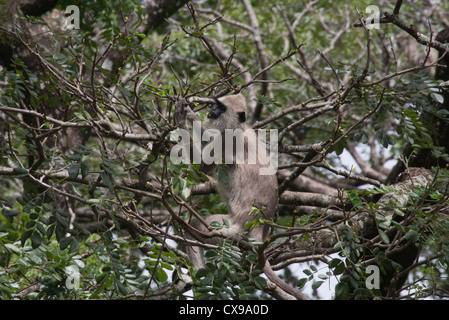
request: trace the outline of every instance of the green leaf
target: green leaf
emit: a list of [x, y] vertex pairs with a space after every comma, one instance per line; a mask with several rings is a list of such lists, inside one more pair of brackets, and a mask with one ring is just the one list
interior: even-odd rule
[[67, 159], [73, 161], [78, 161], [82, 158], [81, 157], [80, 155], [75, 155], [69, 154], [71, 155], [67, 155]]
[[13, 221], [14, 217], [16, 217], [19, 213], [18, 211], [14, 210], [10, 210], [3, 208], [2, 210], [2, 214], [11, 224]]
[[201, 285], [203, 286], [207, 285], [212, 284], [213, 278], [213, 274], [209, 274], [201, 281]]
[[14, 168], [13, 171], [15, 174], [22, 175], [28, 175], [28, 170], [27, 170], [23, 168]]
[[30, 261], [35, 264], [39, 265], [43, 263], [44, 263], [44, 261], [40, 256], [33, 252], [29, 252], [27, 256]]
[[83, 179], [87, 177], [89, 173], [89, 168], [86, 164], [82, 162], [81, 165], [81, 174]]
[[299, 279], [296, 285], [299, 288], [297, 289], [302, 289], [307, 282], [309, 280], [306, 278], [302, 278], [300, 279]]
[[345, 265], [343, 261], [339, 261], [341, 262], [339, 263], [338, 264], [335, 268], [333, 272], [334, 275], [339, 275], [344, 273], [346, 269]]
[[31, 228], [35, 226], [37, 222], [34, 220], [30, 220], [32, 221], [28, 221], [25, 225], [25, 227], [28, 228], [26, 229]]
[[312, 273], [310, 270], [306, 269], [305, 270], [304, 268], [303, 273], [309, 276], [313, 274]]
[[60, 250], [64, 250], [71, 244], [74, 239], [71, 237], [65, 237], [63, 238], [62, 238], [59, 244], [60, 246]]
[[76, 179], [79, 173], [80, 169], [80, 164], [78, 163], [74, 163], [68, 170], [69, 178], [72, 179]]
[[314, 289], [314, 290], [319, 288], [324, 282], [325, 281], [317, 281], [312, 284], [312, 289]]
[[201, 278], [207, 275], [210, 272], [205, 268], [200, 268], [196, 273], [196, 278]]
[[328, 268], [334, 268], [342, 262], [343, 261], [337, 258], [335, 258], [330, 261], [328, 266], [330, 267]]
[[341, 242], [337, 242], [333, 247], [334, 250], [342, 250], [342, 247]]
[[121, 283], [116, 277], [115, 280], [114, 278], [115, 282], [115, 283], [117, 287], [122, 295], [126, 295], [128, 293], [123, 283]]
[[347, 192], [347, 193], [353, 205], [354, 209], [355, 211], [363, 206], [363, 202], [362, 201], [359, 197], [357, 193], [353, 190], [351, 190]]
[[385, 232], [380, 229], [378, 229], [378, 232], [381, 239], [383, 243], [387, 244], [391, 243], [390, 242], [389, 238]]
[[157, 275], [157, 277], [158, 281], [163, 282], [167, 280], [168, 279], [168, 275], [167, 274], [163, 269], [164, 268], [158, 268]]
[[394, 214], [402, 217], [406, 214], [404, 212], [397, 208], [394, 209]]
[[223, 225], [218, 221], [215, 220], [211, 222], [210, 225], [212, 228], [217, 229], [222, 229], [223, 227]]
[[346, 137], [341, 140], [334, 146], [334, 150], [338, 156], [341, 155], [346, 147], [347, 143], [347, 137]]
[[371, 291], [366, 288], [358, 288], [354, 290], [355, 298], [355, 300], [366, 300], [372, 297], [373, 295]]
[[347, 299], [349, 295], [349, 288], [348, 284], [343, 282], [339, 282], [335, 287], [335, 293], [338, 299], [344, 300], [348, 300]]
[[403, 226], [399, 223], [393, 220], [391, 221], [394, 226], [401, 232], [404, 233], [406, 232], [404, 226]]
[[257, 288], [261, 290], [264, 290], [266, 288], [267, 284], [267, 282], [265, 278], [258, 276], [254, 279], [254, 282]]
[[430, 95], [435, 101], [441, 104], [444, 103], [444, 97], [440, 94], [438, 94], [434, 92], [433, 91]]
[[449, 110], [443, 109], [441, 109], [437, 111], [437, 114], [445, 119], [449, 119]]
[[381, 129], [376, 132], [376, 136], [379, 143], [385, 148], [386, 148], [390, 145], [394, 145], [396, 142], [396, 141], [382, 130]]
[[37, 232], [33, 232], [31, 236], [32, 248], [35, 249], [39, 247], [42, 242], [42, 239], [39, 233]]
[[106, 186], [110, 191], [114, 191], [114, 180], [112, 176], [112, 175], [105, 171], [103, 171], [100, 175], [102, 180]]
[[4, 246], [13, 253], [19, 255], [22, 253], [21, 249], [16, 246], [12, 244], [5, 244]]
[[29, 214], [30, 219], [36, 220], [39, 216], [37, 213], [33, 212]]
[[216, 250], [208, 250], [205, 254], [205, 256], [209, 258], [216, 257], [218, 254]]
[[230, 227], [229, 221], [227, 219], [223, 218], [222, 221], [223, 221], [223, 225], [227, 227]]
[[21, 237], [21, 243], [23, 247], [25, 245], [25, 241], [30, 238], [33, 232], [33, 230], [29, 230], [25, 232], [24, 232]]
[[71, 254], [74, 253], [79, 250], [80, 246], [78, 241], [77, 239], [73, 239], [73, 240], [70, 245], [69, 253]]
[[50, 225], [47, 229], [46, 234], [47, 239], [50, 239], [52, 236], [56, 227], [56, 224], [54, 224]]
[[87, 202], [90, 206], [94, 206], [99, 204], [101, 203], [101, 199], [88, 199]]
[[348, 280], [352, 287], [354, 288], [358, 288], [358, 284], [359, 285], [357, 281], [354, 277], [350, 276], [348, 276]]
[[420, 237], [420, 233], [416, 232], [418, 231], [413, 230], [409, 230], [405, 235], [406, 236], [404, 236], [406, 240], [413, 240], [411, 241], [416, 242]]
[[368, 138], [369, 138], [367, 133], [363, 130], [358, 132], [354, 135], [354, 140], [362, 143], [365, 144], [368, 142]]

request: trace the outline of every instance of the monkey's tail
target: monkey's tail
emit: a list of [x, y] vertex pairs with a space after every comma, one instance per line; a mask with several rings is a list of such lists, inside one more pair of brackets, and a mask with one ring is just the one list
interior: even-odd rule
[[[298, 300], [308, 300], [307, 296], [300, 292], [296, 289], [292, 287], [285, 283], [282, 279], [278, 277], [272, 269], [270, 264], [269, 263], [267, 259], [264, 266], [261, 271], [265, 273], [269, 280], [273, 283], [275, 287], [277, 287], [285, 292], [289, 295], [293, 297]], [[289, 299], [285, 295], [279, 294], [277, 296], [284, 299]], [[277, 288], [273, 288], [274, 292]]]

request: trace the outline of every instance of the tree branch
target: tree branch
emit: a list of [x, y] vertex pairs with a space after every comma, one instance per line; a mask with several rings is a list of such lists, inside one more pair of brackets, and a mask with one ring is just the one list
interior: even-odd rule
[[[394, 185], [394, 191], [385, 193], [376, 204], [379, 206], [379, 213], [385, 215], [389, 221], [395, 212], [391, 211], [383, 212], [382, 208], [390, 208], [393, 202], [395, 208], [402, 208], [406, 206], [409, 199], [408, 193], [416, 187], [425, 187], [434, 182], [434, 175], [431, 171], [420, 168], [410, 168], [408, 174], [403, 176], [401, 181]], [[326, 228], [312, 233], [309, 239], [305, 241], [294, 241], [289, 244], [289, 248], [284, 248], [277, 256], [272, 258], [273, 269], [277, 263], [283, 263], [290, 258], [292, 253], [297, 257], [303, 257], [319, 253], [326, 253], [330, 254], [333, 250], [333, 246], [339, 241], [340, 231], [335, 228], [330, 230]], [[366, 238], [373, 237], [373, 232], [377, 232], [377, 224], [370, 209], [368, 207], [346, 216], [342, 221], [350, 220], [354, 234]], [[379, 241], [379, 236], [372, 238], [371, 241]], [[284, 234], [289, 234], [287, 230]], [[334, 222], [338, 224], [342, 222]]]

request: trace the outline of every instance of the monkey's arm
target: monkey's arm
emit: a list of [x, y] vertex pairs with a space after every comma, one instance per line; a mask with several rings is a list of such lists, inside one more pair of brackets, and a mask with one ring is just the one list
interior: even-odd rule
[[183, 129], [188, 130], [186, 122], [186, 119], [193, 122], [194, 121], [200, 121], [196, 114], [193, 111], [190, 107], [187, 101], [184, 97], [179, 97], [175, 103], [175, 107], [174, 116], [175, 122], [179, 127]]
[[[193, 112], [185, 98], [179, 97], [175, 103], [174, 117], [176, 125], [180, 128], [184, 129], [190, 133], [187, 123], [187, 119], [189, 122], [200, 121], [195, 112]], [[194, 163], [193, 158], [193, 154], [196, 152], [201, 155], [201, 146], [196, 143], [193, 143], [192, 135], [190, 135], [191, 144], [191, 148], [190, 152], [191, 156], [191, 163]], [[206, 164], [201, 161], [200, 166], [200, 171], [206, 174], [211, 174], [216, 165], [212, 164]], [[201, 126], [201, 137], [203, 134], [204, 128]]]

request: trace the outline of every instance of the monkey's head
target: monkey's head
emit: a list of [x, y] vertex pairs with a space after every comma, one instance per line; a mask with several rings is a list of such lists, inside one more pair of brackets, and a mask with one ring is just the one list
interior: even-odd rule
[[214, 128], [223, 131], [226, 129], [233, 129], [242, 128], [246, 127], [246, 102], [244, 96], [240, 94], [222, 97], [215, 100], [215, 104], [209, 111], [207, 115], [207, 119], [206, 124], [209, 128]]

